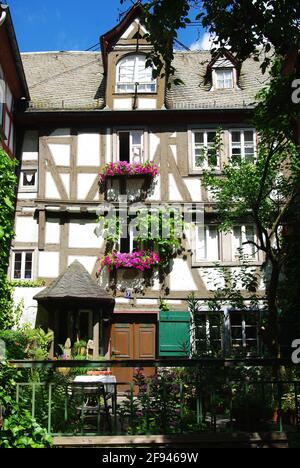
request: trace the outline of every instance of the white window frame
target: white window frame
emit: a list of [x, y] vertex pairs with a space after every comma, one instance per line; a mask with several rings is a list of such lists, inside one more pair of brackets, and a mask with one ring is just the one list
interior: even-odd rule
[[248, 246], [253, 248], [254, 252], [252, 256], [244, 252], [243, 253], [248, 256], [249, 260], [256, 261], [258, 260], [258, 255], [257, 248], [252, 244], [247, 244], [243, 245], [247, 240], [246, 231], [247, 227], [252, 227], [254, 231], [254, 242], [257, 243], [257, 234], [256, 229], [254, 224], [241, 224], [234, 226], [232, 230], [232, 260], [234, 261], [238, 261], [240, 254], [241, 253], [237, 251], [235, 247], [235, 242], [234, 229], [240, 228], [241, 230], [241, 244], [240, 248], [244, 250], [244, 248]]
[[[157, 81], [152, 78], [152, 67], [145, 67], [145, 70], [149, 70], [149, 78], [145, 81], [140, 82], [139, 67], [139, 58], [143, 57], [145, 64], [147, 59], [145, 54], [130, 54], [122, 58], [118, 63], [116, 67], [116, 85], [115, 92], [119, 94], [130, 94], [135, 93], [136, 89], [139, 94], [157, 93]], [[120, 80], [120, 69], [125, 62], [130, 59], [134, 59], [133, 81], [124, 82]], [[151, 79], [150, 77], [151, 72]]]
[[[221, 239], [220, 232], [217, 225], [199, 225], [199, 224], [195, 226], [194, 252], [195, 258], [194, 263], [198, 264], [203, 263], [215, 263], [221, 261]], [[208, 249], [210, 238], [210, 233], [213, 231], [217, 233], [217, 239], [216, 239], [218, 250], [216, 258], [209, 258], [208, 254]], [[202, 249], [200, 248], [201, 242], [204, 242], [205, 258], [203, 258], [198, 254]], [[202, 229], [204, 233], [204, 240], [199, 239], [199, 234]]]
[[246, 161], [246, 154], [245, 149], [251, 145], [245, 144], [245, 132], [253, 132], [253, 146], [254, 152], [253, 161], [254, 163], [257, 157], [257, 133], [255, 129], [253, 128], [233, 128], [229, 130], [229, 152], [230, 152], [229, 156], [232, 161], [233, 159], [233, 148], [238, 146], [237, 145], [236, 143], [232, 141], [232, 133], [235, 132], [240, 132], [241, 138], [240, 142], [241, 152], [241, 161]]
[[[20, 177], [19, 192], [25, 192], [30, 193], [39, 191], [38, 190], [38, 169], [35, 167], [23, 167], [21, 170]], [[36, 173], [35, 180], [35, 184], [32, 186], [24, 185], [23, 182], [23, 173], [26, 172], [34, 172]]]
[[[235, 85], [235, 71], [234, 67], [217, 67], [213, 69], [213, 73], [214, 77], [213, 76], [214, 89], [224, 90], [233, 89], [234, 89]], [[223, 82], [223, 86], [219, 86], [219, 82], [221, 81], [219, 78], [218, 73], [223, 73], [222, 82]], [[230, 72], [231, 76], [230, 80], [226, 79], [225, 74], [226, 73], [227, 73]], [[227, 81], [231, 83], [231, 86], [226, 86]]]
[[[217, 165], [213, 166], [209, 165], [208, 160], [208, 155], [207, 150], [209, 149], [208, 136], [209, 133], [213, 133], [217, 134], [218, 130], [213, 128], [209, 129], [193, 128], [191, 130], [191, 167], [193, 172], [200, 172], [204, 170], [209, 168], [214, 170], [219, 171], [221, 167], [221, 155], [218, 151], [217, 158]], [[203, 147], [206, 154], [205, 155], [202, 166], [197, 166], [196, 163], [196, 137], [195, 137], [197, 133], [203, 133], [203, 145], [198, 144]]]
[[[16, 249], [12, 251], [12, 258], [11, 279], [14, 281], [31, 281], [34, 279], [35, 261], [35, 251], [30, 249]], [[31, 253], [32, 255], [32, 262], [31, 277], [29, 278], [25, 278], [25, 258], [27, 253]], [[21, 254], [21, 277], [19, 278], [15, 278], [15, 255], [17, 254]]]
[[218, 349], [221, 353], [224, 349], [224, 338], [225, 324], [224, 315], [222, 311], [214, 313], [207, 311], [198, 311], [195, 318], [196, 319], [193, 325], [194, 329], [193, 336], [194, 334], [194, 348], [197, 353], [198, 349], [198, 343], [204, 341], [197, 338], [197, 331], [200, 327], [197, 323], [197, 315], [205, 316], [205, 335], [207, 347], [208, 352], [211, 348], [212, 343], [211, 332], [211, 328], [216, 328], [215, 326], [211, 326], [210, 319], [219, 315], [220, 319], [220, 330], [219, 328], [220, 340], [213, 340], [220, 343], [220, 347]]
[[[120, 133], [126, 133], [126, 132], [130, 134], [129, 139], [129, 149], [130, 163], [134, 162], [133, 161], [133, 151], [135, 147], [140, 147], [141, 154], [140, 158], [140, 162], [143, 163], [148, 159], [148, 131], [144, 128], [130, 128], [132, 129], [124, 128], [119, 128], [114, 130], [114, 135], [113, 139], [114, 143], [114, 162], [118, 162], [121, 161], [120, 156], [120, 142], [119, 137]], [[137, 132], [141, 133], [141, 145], [133, 145], [133, 132]]]
[[[259, 322], [259, 318], [257, 319], [256, 330], [256, 339], [251, 338], [247, 338], [247, 328], [253, 328], [256, 326], [247, 324], [247, 315], [252, 316], [256, 313], [254, 312], [240, 311], [236, 311], [230, 311], [229, 315], [230, 333], [230, 341], [231, 349], [236, 349], [247, 348], [250, 350], [257, 349], [255, 350], [259, 351], [259, 335], [258, 330]], [[242, 320], [240, 325], [232, 325], [231, 317], [235, 314], [239, 314]], [[242, 334], [242, 339], [232, 337], [232, 328], [241, 328]], [[256, 342], [256, 346], [250, 347], [246, 345], [248, 341]], [[233, 346], [233, 341], [237, 341], [241, 343], [239, 346], [237, 343]]]

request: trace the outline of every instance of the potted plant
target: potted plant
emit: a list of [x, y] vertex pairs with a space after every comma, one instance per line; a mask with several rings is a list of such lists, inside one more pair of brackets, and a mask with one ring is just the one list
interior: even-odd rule
[[106, 255], [100, 258], [100, 271], [107, 267], [109, 271], [116, 269], [125, 268], [134, 269], [143, 272], [150, 269], [154, 266], [159, 264], [160, 260], [159, 255], [152, 251], [134, 251], [136, 252], [127, 253], [113, 252]]
[[87, 342], [84, 340], [77, 340], [74, 344], [74, 354], [78, 356], [85, 356], [86, 354], [87, 346]]
[[152, 162], [148, 161], [144, 163], [130, 163], [126, 161], [117, 161], [119, 162], [106, 164], [101, 170], [99, 175], [100, 183], [103, 185], [108, 177], [125, 176], [148, 176], [154, 178], [158, 175], [158, 169], [157, 165]]

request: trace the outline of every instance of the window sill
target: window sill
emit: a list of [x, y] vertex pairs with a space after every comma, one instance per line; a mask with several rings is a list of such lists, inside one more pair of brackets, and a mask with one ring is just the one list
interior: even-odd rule
[[21, 193], [28, 193], [33, 194], [33, 193], [37, 194], [38, 193], [38, 189], [36, 187], [31, 189], [23, 187], [21, 187], [18, 192]]
[[[196, 262], [192, 262], [192, 268], [208, 268], [229, 267], [239, 267], [244, 265], [244, 264], [238, 261], [219, 261], [211, 262], [207, 261], [199, 262], [194, 261]], [[256, 260], [252, 261], [248, 262], [249, 267], [261, 267], [263, 264], [263, 262]]]
[[135, 97], [136, 95], [136, 94], [140, 96], [145, 95], [150, 96], [148, 95], [157, 96], [158, 92], [157, 91], [153, 92], [147, 92], [143, 91], [143, 92], [138, 91], [137, 93], [133, 92], [115, 92], [114, 91], [113, 96], [118, 96], [118, 97], [122, 96], [126, 96]]
[[212, 170], [214, 175], [219, 176], [223, 175], [222, 174], [222, 170], [218, 168], [212, 168], [198, 169], [190, 168], [189, 171], [189, 175], [191, 176], [202, 175], [207, 171]]

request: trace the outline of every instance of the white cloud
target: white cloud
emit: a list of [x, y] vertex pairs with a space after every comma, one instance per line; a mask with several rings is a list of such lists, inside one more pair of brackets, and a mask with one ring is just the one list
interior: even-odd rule
[[190, 50], [194, 51], [201, 50], [210, 50], [212, 47], [213, 38], [210, 33], [206, 32], [205, 32], [201, 38], [195, 42], [191, 44], [190, 49]]
[[210, 50], [214, 47], [218, 47], [218, 44], [214, 44], [215, 36], [214, 36], [207, 32], [205, 32], [200, 39], [190, 45], [190, 49], [191, 51], [204, 50]]

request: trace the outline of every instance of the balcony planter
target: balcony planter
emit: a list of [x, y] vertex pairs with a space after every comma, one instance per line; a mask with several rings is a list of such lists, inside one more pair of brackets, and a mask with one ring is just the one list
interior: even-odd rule
[[100, 260], [100, 271], [106, 268], [108, 268], [109, 271], [121, 269], [131, 269], [143, 272], [150, 270], [154, 266], [159, 264], [160, 260], [159, 256], [154, 252], [140, 251], [136, 251], [131, 253], [127, 253], [113, 252], [104, 256]]
[[157, 165], [149, 161], [141, 164], [137, 163], [133, 163], [131, 164], [125, 161], [118, 161], [120, 162], [106, 164], [101, 170], [99, 176], [100, 183], [104, 184], [107, 178], [114, 177], [138, 177], [142, 176], [143, 177], [147, 176], [148, 177], [155, 178], [158, 174], [158, 169]]

